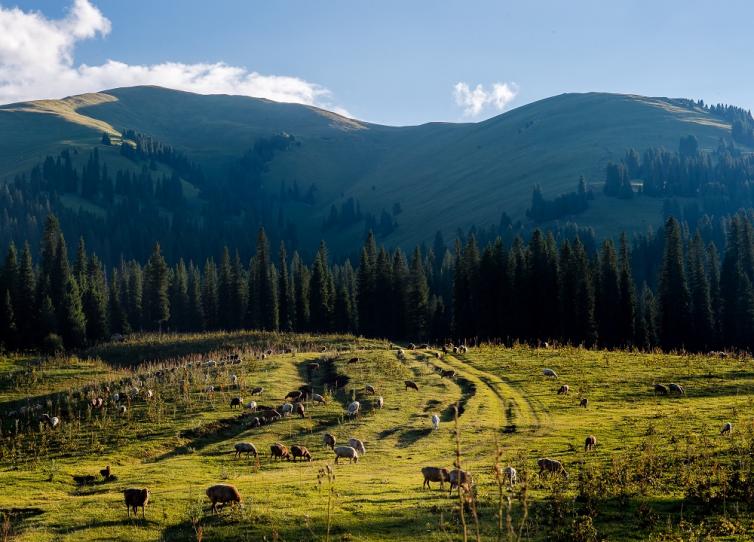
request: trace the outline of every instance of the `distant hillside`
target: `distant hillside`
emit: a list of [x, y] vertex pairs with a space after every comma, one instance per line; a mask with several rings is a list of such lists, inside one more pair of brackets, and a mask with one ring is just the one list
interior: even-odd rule
[[[731, 139], [731, 123], [688, 101], [602, 93], [566, 94], [535, 102], [477, 124], [432, 123], [408, 127], [389, 127], [352, 120], [317, 108], [238, 96], [193, 94], [155, 87], [131, 87], [63, 99], [0, 106], [0, 179], [8, 180], [65, 149], [73, 150], [73, 166], [83, 166], [91, 149], [99, 148], [99, 158], [111, 174], [127, 168], [137, 172], [145, 165], [125, 158], [119, 150], [121, 132], [126, 128], [170, 147], [203, 170], [204, 184], [180, 175], [187, 208], [197, 210], [223, 200], [224, 220], [252, 229], [260, 220], [271, 227], [294, 224], [298, 241], [309, 246], [324, 237], [337, 251], [351, 250], [371, 225], [381, 229], [380, 240], [390, 245], [409, 245], [431, 239], [437, 230], [451, 235], [458, 229], [497, 223], [504, 211], [514, 220], [525, 220], [535, 183], [550, 198], [575, 190], [581, 176], [595, 188], [596, 198], [576, 219], [580, 224], [594, 226], [599, 233], [612, 234], [620, 230], [642, 230], [661, 221], [661, 198], [638, 198], [622, 201], [600, 196], [607, 162], [620, 160], [629, 148], [665, 147], [676, 151], [681, 137], [694, 135], [702, 149], [710, 150]], [[73, 209], [108, 215], [109, 209], [97, 200], [83, 201], [75, 194], [62, 194], [61, 203]], [[149, 164], [156, 175], [174, 175], [170, 164]], [[102, 132], [112, 135], [113, 146], [102, 146]], [[286, 137], [292, 144], [277, 145], [275, 138]], [[170, 220], [172, 209], [162, 209], [161, 213]], [[248, 191], [243, 183], [255, 184]]]

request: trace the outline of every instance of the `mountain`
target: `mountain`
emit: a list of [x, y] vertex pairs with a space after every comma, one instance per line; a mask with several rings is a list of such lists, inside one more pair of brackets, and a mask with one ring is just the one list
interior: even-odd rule
[[[460, 228], [497, 224], [504, 211], [514, 220], [525, 220], [535, 183], [548, 199], [575, 190], [581, 175], [593, 185], [597, 198], [574, 220], [607, 235], [623, 230], [642, 230], [660, 223], [662, 198], [619, 200], [600, 195], [607, 162], [620, 160], [628, 150], [660, 147], [677, 150], [681, 136], [694, 135], [701, 149], [712, 150], [731, 138], [731, 123], [688, 100], [601, 93], [565, 94], [531, 103], [479, 123], [429, 123], [418, 126], [390, 127], [349, 119], [318, 108], [239, 96], [194, 94], [156, 87], [129, 87], [61, 99], [12, 104], [0, 107], [0, 180], [8, 180], [65, 149], [73, 150], [73, 166], [83, 166], [91, 149], [98, 148], [99, 159], [111, 173], [125, 169], [138, 170], [144, 166], [118, 152], [123, 130], [150, 137], [184, 156], [203, 171], [203, 182], [180, 175], [183, 193], [191, 210], [201, 208], [213, 190], [229, 202], [227, 209], [242, 222], [283, 220], [295, 224], [299, 241], [308, 247], [324, 236], [333, 247], [346, 251], [362, 239], [368, 219], [377, 226], [386, 221], [379, 240], [390, 245], [408, 245], [430, 240], [438, 229], [451, 236]], [[85, 199], [74, 193], [61, 195], [62, 206], [106, 215], [108, 211], [96, 198]], [[338, 213], [351, 197], [359, 214], [332, 221], [330, 227], [323, 227], [335, 206]], [[153, 171], [167, 175], [174, 169], [169, 163], [150, 164]], [[233, 176], [255, 183], [255, 190], [247, 192], [240, 181], [227, 182]], [[310, 197], [282, 197], [296, 186]], [[110, 133], [114, 146], [101, 145], [102, 133]], [[264, 202], [255, 214], [245, 210], [256, 203]], [[285, 145], [273, 138], [289, 138]]]

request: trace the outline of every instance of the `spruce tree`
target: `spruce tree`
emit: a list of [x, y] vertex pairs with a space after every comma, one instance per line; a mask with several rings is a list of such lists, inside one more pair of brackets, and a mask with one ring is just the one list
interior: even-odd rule
[[175, 330], [180, 331], [186, 331], [191, 328], [191, 324], [189, 312], [188, 273], [185, 263], [181, 258], [173, 270], [172, 277], [169, 288], [170, 308], [170, 327]]
[[659, 327], [661, 344], [667, 349], [677, 349], [683, 347], [689, 339], [687, 322], [690, 314], [690, 297], [684, 267], [683, 245], [680, 225], [676, 219], [672, 217], [667, 220], [665, 227], [665, 244], [659, 288]]
[[417, 246], [411, 259], [408, 289], [408, 314], [409, 334], [417, 340], [423, 340], [428, 337], [429, 315], [429, 289], [422, 261], [421, 250]]
[[[218, 317], [220, 328], [224, 330], [229, 330], [234, 329], [234, 316], [232, 311], [233, 301], [233, 274], [229, 249], [226, 245], [223, 249], [219, 271], [219, 278], [217, 290], [218, 294]], [[253, 328], [259, 328], [259, 322], [257, 317], [250, 320]]]
[[311, 317], [309, 298], [310, 300], [310, 271], [302, 261], [298, 253], [294, 252], [291, 263], [292, 275], [294, 287], [296, 326], [296, 331], [304, 331], [310, 329], [310, 315]]
[[334, 298], [334, 291], [332, 291], [332, 278], [328, 269], [327, 251], [324, 240], [320, 245], [312, 267], [310, 286], [310, 313], [311, 327], [313, 331], [322, 332], [326, 332], [331, 330], [333, 320]]
[[620, 327], [617, 310], [620, 306], [621, 293], [620, 280], [617, 265], [617, 258], [612, 240], [604, 240], [599, 259], [599, 272], [596, 283], [596, 307], [595, 316], [598, 326], [598, 340], [604, 347], [613, 348], [620, 344], [624, 332]]
[[[378, 327], [385, 329], [390, 329], [393, 336], [400, 337], [408, 337], [410, 333], [409, 330], [409, 307], [408, 290], [409, 268], [404, 254], [398, 247], [393, 254], [392, 263], [390, 271], [391, 287], [389, 295], [381, 302], [388, 307], [391, 315], [389, 324], [385, 323]], [[380, 274], [384, 274], [387, 271], [381, 271]]]
[[168, 292], [170, 271], [160, 249], [160, 244], [156, 243], [144, 271], [144, 297], [143, 302], [145, 317], [145, 323], [152, 329], [162, 330], [162, 326], [167, 322], [170, 316], [170, 302]]
[[376, 330], [375, 313], [375, 306], [379, 302], [376, 298], [376, 271], [377, 251], [375, 239], [373, 233], [370, 231], [361, 252], [360, 261], [357, 273], [358, 293], [357, 301], [358, 309], [358, 317], [361, 333], [368, 336], [373, 336]]
[[109, 329], [107, 299], [107, 287], [101, 263], [95, 254], [87, 262], [87, 268], [84, 274], [87, 286], [82, 298], [82, 305], [86, 321], [86, 333], [89, 343], [96, 343], [105, 340], [109, 337]]
[[212, 259], [207, 259], [204, 266], [202, 286], [202, 305], [204, 312], [205, 327], [209, 330], [214, 330], [219, 329], [220, 325], [218, 316], [219, 310], [217, 269], [216, 265]]
[[86, 340], [86, 321], [81, 302], [81, 298], [78, 286], [73, 275], [69, 272], [64, 279], [63, 296], [59, 301], [57, 310], [60, 334], [67, 349], [78, 348], [84, 345]]
[[296, 319], [295, 312], [295, 299], [293, 286], [291, 277], [289, 276], [287, 256], [284, 242], [281, 241], [279, 252], [279, 268], [280, 268], [278, 280], [279, 312], [280, 329], [284, 331], [293, 331]]
[[198, 267], [190, 262], [188, 277], [188, 315], [189, 329], [196, 331], [202, 331], [206, 329], [206, 325], [203, 304], [201, 277]]
[[632, 274], [631, 263], [631, 257], [627, 239], [625, 233], [620, 236], [619, 259], [619, 273], [620, 297], [617, 314], [618, 327], [623, 344], [629, 346], [634, 344], [636, 331], [637, 309], [636, 289]]
[[709, 282], [707, 277], [705, 251], [701, 235], [698, 230], [689, 247], [688, 260], [691, 318], [690, 325], [691, 331], [689, 344], [696, 350], [707, 350], [713, 343], [713, 327], [714, 323], [711, 303]]

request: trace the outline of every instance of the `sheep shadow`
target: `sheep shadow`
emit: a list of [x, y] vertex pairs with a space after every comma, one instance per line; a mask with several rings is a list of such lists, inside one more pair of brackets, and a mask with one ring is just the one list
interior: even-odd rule
[[118, 520], [113, 520], [90, 523], [83, 523], [72, 527], [68, 525], [55, 530], [60, 534], [67, 534], [90, 529], [95, 528], [122, 527], [129, 526], [149, 527], [153, 528], [160, 524], [159, 522], [149, 519], [142, 519], [139, 511], [138, 517], [134, 519], [133, 514], [130, 518], [126, 517]]
[[404, 448], [412, 445], [422, 438], [427, 436], [432, 433], [433, 429], [431, 428], [419, 428], [415, 429], [410, 429], [406, 431], [399, 435], [398, 440], [397, 446], [400, 448]]

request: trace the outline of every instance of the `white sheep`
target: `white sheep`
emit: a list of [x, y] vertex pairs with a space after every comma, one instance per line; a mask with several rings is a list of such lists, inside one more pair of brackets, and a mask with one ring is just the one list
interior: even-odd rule
[[127, 413], [127, 409], [126, 405], [120, 405], [118, 409], [119, 414], [124, 415]]
[[279, 409], [280, 413], [284, 415], [284, 416], [292, 414], [294, 409], [294, 405], [291, 403], [284, 403]]
[[723, 427], [720, 433], [722, 435], [730, 435], [732, 432], [732, 425], [730, 422], [726, 422]]
[[257, 406], [257, 402], [255, 401], [249, 401], [245, 406], [245, 408], [253, 412], [254, 411], [256, 410]]
[[214, 386], [210, 385], [209, 385], [204, 388], [204, 392], [210, 394], [214, 392], [215, 390]]
[[352, 447], [353, 448], [358, 452], [361, 454], [365, 454], [366, 452], [365, 447], [363, 441], [360, 440], [355, 438], [349, 438], [348, 442], [348, 446]]
[[58, 417], [54, 416], [50, 418], [50, 420], [49, 424], [52, 429], [54, 429], [60, 425], [60, 420]]
[[311, 400], [314, 402], [320, 403], [322, 404], [326, 404], [326, 401], [323, 396], [319, 394], [313, 393], [311, 396]]
[[120, 401], [120, 395], [117, 391], [115, 394], [114, 392], [113, 399], [116, 404], [117, 403]]
[[508, 466], [503, 471], [503, 473], [508, 480], [511, 487], [517, 483], [517, 472], [515, 468]]
[[357, 415], [360, 409], [360, 403], [357, 401], [353, 401], [353, 402], [349, 404], [347, 408], [347, 412], [348, 416], [353, 416]]
[[151, 389], [147, 389], [145, 393], [145, 397], [147, 400], [153, 398], [154, 394], [152, 390]]
[[553, 370], [549, 368], [545, 368], [543, 371], [543, 375], [547, 377], [558, 378], [558, 377], [557, 373]]
[[345, 458], [349, 459], [349, 462], [358, 462], [359, 456], [357, 451], [353, 447], [347, 446], [339, 446], [334, 449], [336, 456], [335, 462], [337, 465], [340, 458]]
[[438, 415], [437, 414], [433, 414], [431, 419], [434, 430], [439, 430], [440, 423], [440, 419]]
[[238, 379], [237, 375], [233, 374], [229, 376], [231, 377], [230, 378], [231, 384], [235, 385], [238, 383]]
[[382, 409], [384, 405], [384, 400], [382, 396], [379, 396], [377, 399], [377, 407], [380, 409]]

